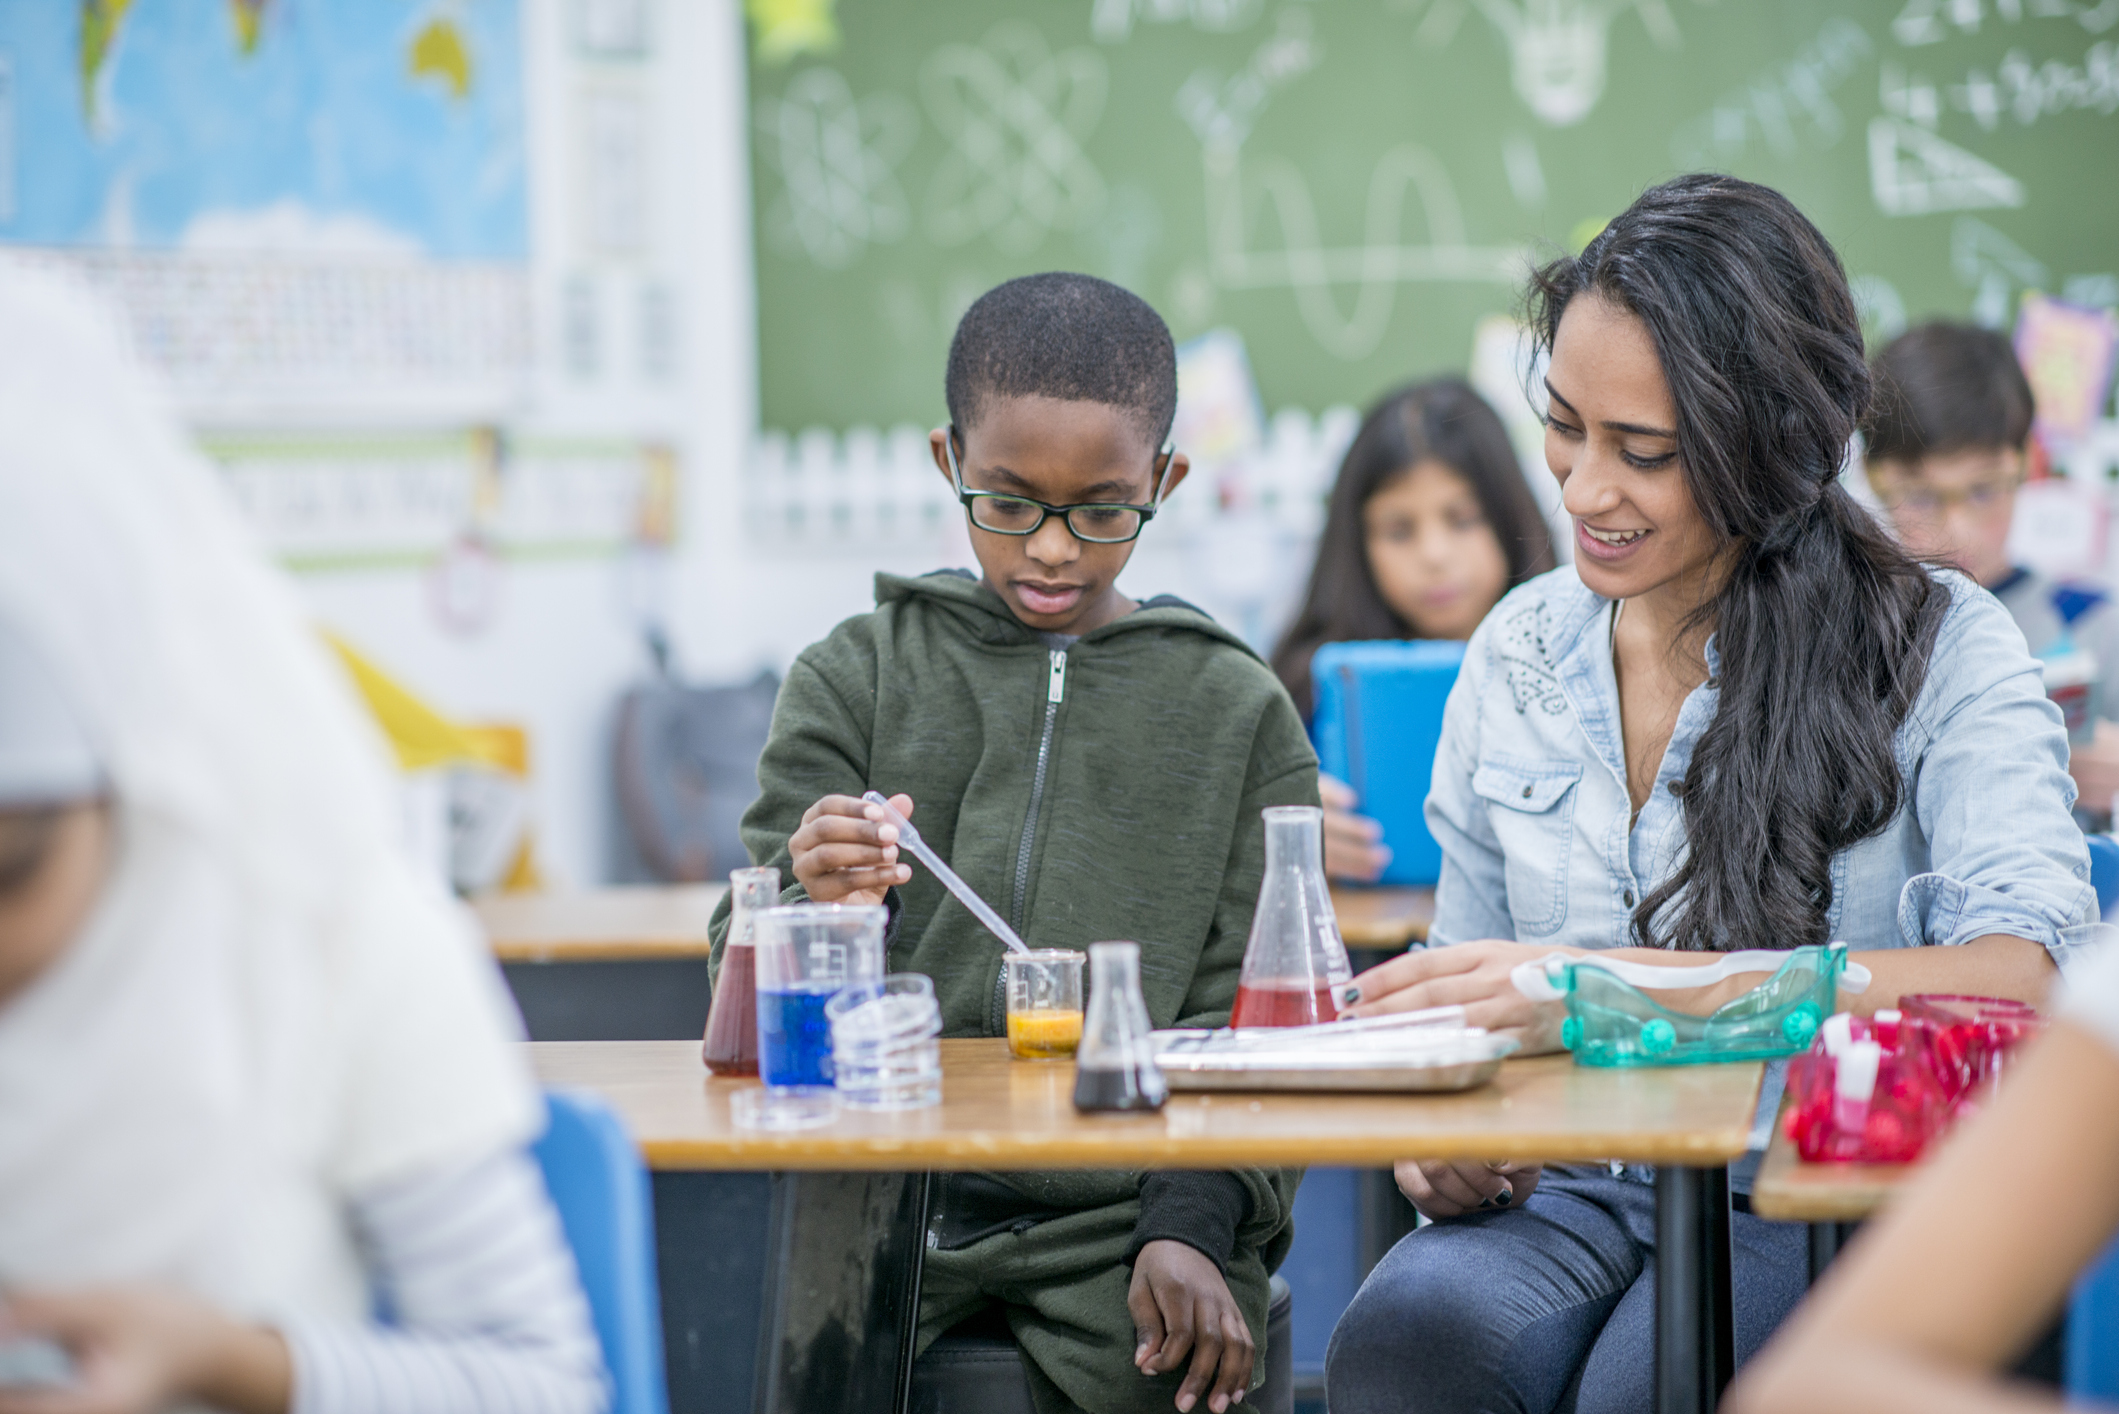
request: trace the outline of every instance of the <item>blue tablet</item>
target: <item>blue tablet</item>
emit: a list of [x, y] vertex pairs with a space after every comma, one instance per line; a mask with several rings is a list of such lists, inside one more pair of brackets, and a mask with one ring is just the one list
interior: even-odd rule
[[1466, 646], [1459, 641], [1388, 641], [1327, 643], [1311, 660], [1315, 708], [1311, 731], [1323, 771], [1347, 782], [1358, 795], [1360, 812], [1380, 822], [1392, 858], [1378, 882], [1396, 885], [1431, 886], [1439, 879], [1441, 852], [1424, 823], [1423, 805], [1430, 788], [1446, 699], [1457, 677]]

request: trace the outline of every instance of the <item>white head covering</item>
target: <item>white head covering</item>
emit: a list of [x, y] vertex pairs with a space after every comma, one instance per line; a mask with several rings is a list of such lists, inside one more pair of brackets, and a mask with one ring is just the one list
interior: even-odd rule
[[0, 1286], [142, 1279], [175, 1281], [247, 1315], [364, 1316], [368, 1298], [344, 1207], [350, 1193], [526, 1142], [541, 1120], [534, 1088], [514, 1046], [520, 1025], [462, 910], [416, 872], [401, 846], [383, 746], [277, 572], [269, 567], [204, 463], [91, 303], [73, 290], [0, 262], [0, 612], [13, 658], [42, 666], [117, 805], [116, 862], [91, 920], [60, 961], [0, 1011]]
[[9, 620], [0, 616], [0, 809], [32, 807], [80, 801], [100, 794], [103, 782], [94, 750], [46, 666]]

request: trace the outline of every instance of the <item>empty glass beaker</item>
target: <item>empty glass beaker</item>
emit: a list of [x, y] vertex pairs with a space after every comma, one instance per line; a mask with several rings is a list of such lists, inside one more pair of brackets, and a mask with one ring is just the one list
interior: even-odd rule
[[1271, 807], [1264, 809], [1265, 868], [1247, 944], [1231, 1024], [1238, 1028], [1304, 1025], [1337, 1019], [1335, 992], [1351, 978], [1351, 969], [1337, 925], [1322, 865], [1322, 811], [1314, 807]]
[[884, 907], [809, 903], [766, 909], [757, 914], [757, 1018], [760, 1072], [768, 1088], [831, 1086], [831, 1038], [824, 1006], [844, 985], [879, 979], [883, 972], [883, 933], [887, 915]]
[[758, 1072], [755, 925], [757, 913], [778, 903], [781, 876], [776, 866], [739, 869], [730, 874], [732, 909], [703, 1039], [702, 1056], [707, 1070], [722, 1075], [754, 1075]]
[[1138, 944], [1131, 942], [1096, 942], [1088, 947], [1092, 975], [1089, 1003], [1077, 1058], [1077, 1077], [1073, 1100], [1077, 1109], [1093, 1111], [1158, 1110], [1168, 1096], [1167, 1083], [1155, 1059], [1150, 1020], [1140, 988]]
[[1085, 954], [1073, 950], [1042, 949], [1004, 955], [1007, 1035], [1012, 1056], [1036, 1060], [1064, 1059], [1074, 1055], [1081, 1039], [1083, 1020], [1082, 987]]
[[889, 975], [879, 980], [850, 983], [827, 1003], [826, 1014], [831, 1031], [835, 1084], [841, 1103], [850, 1108], [868, 1110], [907, 1110], [940, 1104], [942, 1073], [938, 1038], [943, 1025], [931, 980], [921, 973]]

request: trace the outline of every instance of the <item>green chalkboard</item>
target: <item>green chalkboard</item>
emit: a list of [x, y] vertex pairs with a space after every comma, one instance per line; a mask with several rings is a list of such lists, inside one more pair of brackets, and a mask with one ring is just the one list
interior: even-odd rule
[[1184, 339], [1221, 325], [1242, 332], [1268, 407], [1358, 402], [1407, 375], [1466, 365], [1478, 319], [1514, 308], [1526, 257], [1575, 247], [1648, 183], [1688, 169], [1726, 170], [1785, 189], [1836, 243], [1878, 332], [1930, 313], [2007, 321], [2026, 287], [2100, 304], [2119, 300], [2119, 0], [952, 0], [750, 0], [750, 94], [763, 425], [786, 428], [939, 420], [943, 358], [956, 316], [982, 289], [1013, 275], [1059, 267], [1101, 274], [1143, 293]]

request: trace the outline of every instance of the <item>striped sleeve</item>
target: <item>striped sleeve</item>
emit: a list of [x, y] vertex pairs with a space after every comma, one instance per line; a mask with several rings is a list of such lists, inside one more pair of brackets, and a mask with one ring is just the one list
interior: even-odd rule
[[354, 1202], [352, 1215], [388, 1320], [384, 1325], [296, 1320], [281, 1323], [294, 1366], [294, 1414], [602, 1414], [610, 1400], [600, 1349], [572, 1257], [540, 1172], [527, 1154], [514, 1150], [463, 1168], [386, 1186]]

